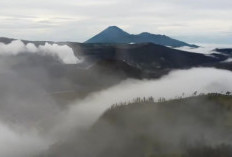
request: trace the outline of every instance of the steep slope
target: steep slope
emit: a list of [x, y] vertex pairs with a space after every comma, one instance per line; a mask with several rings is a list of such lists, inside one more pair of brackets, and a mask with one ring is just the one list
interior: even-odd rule
[[232, 97], [228, 95], [212, 94], [207, 95], [190, 97], [191, 98], [178, 99], [167, 101], [154, 102], [152, 98], [148, 99], [142, 98], [137, 98], [134, 102], [115, 105], [103, 114], [101, 118], [97, 121], [93, 127], [80, 138], [73, 136], [71, 142], [64, 143], [60, 143], [51, 148], [48, 157], [55, 157], [59, 156], [76, 157], [82, 156], [89, 157], [126, 157], [130, 156], [137, 157], [217, 157], [221, 156], [226, 157], [231, 157], [232, 153], [231, 136], [232, 127], [231, 123], [232, 119], [231, 115], [232, 111]]
[[131, 34], [130, 34], [115, 26], [111, 26], [109, 27], [103, 31], [85, 42], [86, 43], [153, 43], [166, 46], [178, 47], [185, 46], [193, 47], [197, 47], [196, 45], [192, 45], [169, 37], [164, 35], [160, 35], [152, 34], [145, 32], [137, 35]]
[[85, 42], [88, 43], [129, 43], [127, 42], [131, 40], [131, 38], [130, 34], [129, 34], [121, 29], [115, 26], [110, 26], [112, 27], [109, 27], [103, 31], [87, 41]]

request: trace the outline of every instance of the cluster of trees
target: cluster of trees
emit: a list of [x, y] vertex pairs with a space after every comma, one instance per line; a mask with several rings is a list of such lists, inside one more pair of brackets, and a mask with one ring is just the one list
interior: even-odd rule
[[[114, 104], [111, 109], [105, 112], [102, 118], [110, 124], [114, 131], [119, 128], [116, 138], [118, 140], [120, 136], [129, 140], [126, 143], [123, 139], [121, 142], [126, 145], [120, 150], [129, 156], [140, 156], [155, 157], [232, 157], [232, 144], [223, 138], [226, 137], [230, 138], [231, 127], [230, 123], [231, 119], [230, 115], [232, 110], [232, 96], [231, 93], [227, 92], [223, 94], [219, 93], [199, 94], [196, 90], [191, 97], [170, 100], [166, 100], [162, 98], [156, 99], [152, 97], [144, 98], [136, 98], [129, 102]], [[177, 135], [174, 139], [170, 138], [170, 141], [166, 141], [166, 137], [169, 137], [170, 133], [172, 138]], [[181, 149], [175, 150], [176, 146], [180, 146]], [[117, 145], [115, 153], [119, 152]], [[205, 143], [204, 139], [205, 134], [207, 138]], [[214, 140], [214, 135], [217, 135], [217, 139]], [[231, 108], [228, 112], [227, 106]], [[113, 146], [109, 148], [111, 152]], [[182, 142], [182, 138], [184, 138], [184, 142]], [[201, 140], [198, 142], [194, 140]], [[221, 138], [219, 143], [219, 137]], [[178, 132], [179, 136], [176, 133]]]
[[[112, 108], [119, 106], [123, 106], [131, 104], [147, 103], [154, 103], [155, 101], [153, 97], [152, 96], [150, 97], [145, 98], [147, 97], [140, 98], [142, 97], [138, 97], [134, 99], [132, 101], [117, 103], [112, 105]], [[164, 99], [165, 100], [163, 97], [162, 100]]]
[[[146, 104], [150, 104], [157, 103], [167, 102], [168, 100], [164, 99], [166, 98], [161, 97], [156, 100], [158, 101], [155, 101], [154, 97], [150, 96], [151, 97], [138, 97], [132, 100], [132, 101], [117, 103], [112, 105], [111, 108], [107, 111], [112, 110], [117, 108], [118, 109], [125, 106], [130, 105]], [[198, 95], [198, 91], [194, 91], [191, 97], [190, 98], [192, 97], [203, 96], [215, 97], [220, 96], [232, 96], [232, 92], [228, 91], [224, 93], [220, 92], [222, 93], [207, 93], [209, 94], [199, 93]], [[182, 93], [182, 96], [179, 96], [174, 99], [175, 101], [179, 101], [183, 99], [185, 97], [185, 93]]]
[[[213, 95], [217, 96], [224, 95], [230, 96], [232, 93], [229, 91], [228, 91], [224, 93], [223, 92], [219, 93], [210, 93], [206, 94], [207, 95]], [[200, 96], [205, 95], [204, 93], [197, 94], [199, 93], [196, 91], [193, 93], [193, 96]]]

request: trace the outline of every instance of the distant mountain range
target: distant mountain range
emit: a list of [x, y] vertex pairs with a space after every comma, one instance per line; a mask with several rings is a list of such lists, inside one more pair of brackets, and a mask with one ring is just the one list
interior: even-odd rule
[[[194, 53], [183, 51], [178, 50], [161, 45], [152, 43], [143, 43], [129, 44], [115, 43], [117, 44], [109, 43], [88, 43], [66, 42], [39, 41], [30, 41], [22, 40], [23, 44], [32, 43], [36, 46], [43, 45], [47, 42], [52, 44], [55, 43], [59, 45], [66, 45], [70, 46], [73, 50], [76, 56], [86, 61], [81, 63], [83, 64], [73, 65], [82, 68], [84, 68], [98, 66], [105, 69], [106, 68], [108, 69], [105, 71], [112, 71], [118, 74], [122, 72], [127, 76], [137, 78], [156, 78], [161, 76], [174, 69], [184, 69], [194, 67], [216, 67], [218, 68], [232, 70], [231, 63], [223, 62], [230, 58], [230, 49], [217, 49], [214, 51], [223, 51], [218, 53], [212, 53], [211, 55], [207, 55]], [[16, 39], [5, 38], [0, 38], [0, 42], [7, 44]], [[39, 57], [36, 55], [32, 60]], [[38, 61], [38, 63], [45, 64], [41, 61]], [[117, 29], [114, 26], [113, 29]], [[128, 34], [125, 31], [124, 34]]]
[[128, 33], [121, 29], [116, 26], [111, 26], [109, 27], [93, 37], [85, 42], [86, 43], [114, 43], [112, 44], [121, 43], [128, 43], [126, 44], [135, 43], [152, 43], [166, 46], [177, 47], [187, 46], [195, 48], [199, 47], [196, 45], [189, 44], [182, 41], [177, 40], [164, 35], [153, 34], [145, 32], [137, 35], [131, 34]]
[[[151, 43], [142, 43], [138, 44], [109, 44], [111, 45], [105, 44], [82, 44], [78, 46], [76, 45], [70, 45], [74, 50], [75, 52], [79, 52], [78, 56], [83, 56], [87, 59], [88, 57], [91, 60], [111, 60], [122, 61], [132, 66], [145, 71], [154, 71], [162, 69], [178, 69], [191, 67], [198, 66], [211, 63], [220, 62], [228, 57], [222, 58], [221, 54], [217, 56], [207, 56], [203, 54], [193, 53], [178, 50], [170, 48], [164, 46]], [[78, 48], [78, 50], [74, 49]]]

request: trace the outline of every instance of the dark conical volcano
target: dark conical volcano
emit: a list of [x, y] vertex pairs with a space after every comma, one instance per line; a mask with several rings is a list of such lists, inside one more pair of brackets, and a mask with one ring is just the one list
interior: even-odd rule
[[111, 44], [120, 43], [127, 43], [125, 44], [132, 43], [153, 43], [166, 46], [178, 47], [185, 46], [193, 47], [197, 47], [196, 45], [192, 45], [169, 37], [164, 35], [158, 35], [145, 32], [137, 35], [131, 34], [128, 33], [116, 26], [111, 26], [106, 29], [90, 39], [85, 42], [88, 43], [113, 43]]
[[130, 39], [130, 34], [129, 34], [121, 29], [115, 26], [111, 26], [109, 27], [92, 38], [85, 42], [88, 43], [127, 43]]

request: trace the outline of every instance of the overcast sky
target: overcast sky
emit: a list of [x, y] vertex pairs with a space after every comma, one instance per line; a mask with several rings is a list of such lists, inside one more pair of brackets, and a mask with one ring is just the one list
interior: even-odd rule
[[112, 25], [116, 25], [124, 29], [130, 33], [137, 34], [145, 31], [157, 34], [164, 34], [182, 40], [193, 43], [211, 43], [232, 44], [232, 0], [0, 0], [0, 36], [11, 37], [23, 39], [34, 40], [72, 41], [83, 42], [107, 27]]

